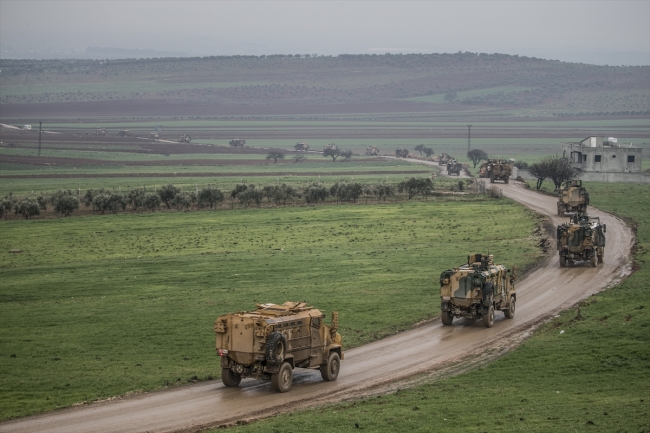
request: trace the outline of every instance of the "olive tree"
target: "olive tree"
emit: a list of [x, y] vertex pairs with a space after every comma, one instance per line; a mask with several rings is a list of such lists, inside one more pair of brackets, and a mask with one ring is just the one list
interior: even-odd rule
[[487, 160], [488, 158], [488, 154], [484, 151], [480, 149], [472, 149], [467, 153], [467, 157], [472, 161], [474, 168], [479, 164], [481, 160]]
[[425, 197], [429, 195], [433, 192], [433, 181], [429, 178], [418, 178], [412, 177], [398, 184], [398, 190], [400, 193], [405, 192], [407, 193], [409, 199], [412, 199], [416, 195], [420, 194]]
[[197, 199], [199, 208], [205, 205], [209, 205], [211, 209], [219, 203], [224, 202], [224, 195], [219, 189], [211, 187], [205, 187], [199, 191]]
[[20, 201], [15, 207], [15, 214], [22, 215], [25, 219], [29, 219], [31, 216], [40, 215], [41, 208], [38, 201], [35, 197], [29, 197]]
[[176, 196], [179, 192], [181, 192], [179, 188], [172, 184], [168, 184], [168, 185], [161, 187], [158, 193], [160, 197], [162, 202], [166, 205], [169, 210], [172, 204], [172, 201]]
[[51, 202], [53, 206], [55, 211], [65, 217], [70, 216], [72, 212], [79, 209], [79, 200], [73, 191], [60, 189], [52, 195]]
[[274, 164], [277, 164], [277, 160], [279, 159], [283, 159], [285, 158], [285, 154], [283, 151], [279, 150], [271, 150], [266, 156], [266, 160], [270, 160], [272, 159], [274, 160]]

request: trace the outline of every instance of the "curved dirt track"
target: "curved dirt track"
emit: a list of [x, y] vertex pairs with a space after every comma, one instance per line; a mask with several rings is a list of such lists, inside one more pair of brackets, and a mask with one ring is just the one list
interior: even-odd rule
[[[617, 282], [630, 271], [630, 252], [633, 242], [632, 231], [618, 218], [591, 208], [588, 213], [601, 217], [601, 221], [607, 224], [607, 242], [605, 263], [593, 269], [587, 264], [561, 269], [554, 253], [517, 285], [518, 296], [516, 316], [512, 321], [504, 319], [503, 313], [497, 313], [494, 327], [486, 330], [480, 323], [456, 319], [452, 327], [443, 327], [438, 319], [414, 329], [346, 352], [339, 378], [336, 382], [323, 382], [318, 371], [295, 370], [294, 387], [286, 394], [273, 393], [268, 382], [244, 380], [239, 388], [225, 388], [218, 380], [173, 390], [141, 395], [8, 422], [0, 425], [1, 432], [140, 432], [195, 431], [202, 427], [216, 426], [334, 401], [365, 394], [418, 374], [471, 362], [503, 346], [504, 342], [516, 342], [536, 325], [550, 316], [573, 305], [578, 301]], [[556, 199], [526, 189], [517, 183], [499, 186], [506, 195], [551, 218], [554, 225], [566, 220], [555, 216]], [[431, 269], [431, 289], [436, 291], [438, 270]]]

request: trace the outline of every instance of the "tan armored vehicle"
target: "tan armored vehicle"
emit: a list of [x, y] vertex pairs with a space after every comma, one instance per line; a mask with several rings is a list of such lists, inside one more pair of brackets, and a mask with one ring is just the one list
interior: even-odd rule
[[446, 165], [452, 158], [451, 156], [445, 153], [443, 153], [438, 157], [438, 161], [439, 165]]
[[403, 147], [399, 147], [401, 148], [396, 149], [396, 157], [399, 158], [405, 158], [409, 156], [409, 151]]
[[443, 325], [451, 325], [454, 317], [463, 317], [471, 319], [480, 317], [486, 327], [493, 327], [495, 310], [503, 310], [506, 318], [513, 319], [515, 312], [516, 293], [514, 285], [515, 275], [503, 265], [494, 265], [493, 260], [493, 255], [473, 254], [468, 257], [468, 263], [442, 272], [440, 278], [441, 318]]
[[106, 136], [107, 134], [107, 132], [105, 128], [97, 128], [95, 131], [95, 135]]
[[331, 325], [324, 325], [325, 314], [303, 302], [286, 302], [282, 305], [268, 304], [258, 304], [256, 310], [248, 312], [240, 312], [219, 317], [215, 320], [216, 344], [217, 354], [221, 357], [222, 381], [226, 387], [237, 387], [242, 378], [251, 377], [264, 380], [270, 380], [273, 389], [279, 392], [287, 392], [292, 384], [294, 367], [319, 369], [324, 380], [333, 381], [337, 379], [340, 367], [340, 362], [343, 358], [341, 335], [337, 333], [338, 325], [338, 313], [333, 312]]
[[120, 130], [118, 133], [119, 136], [124, 137], [128, 136], [132, 136], [132, 134], [130, 130]]
[[368, 156], [378, 156], [379, 154], [379, 150], [376, 146], [372, 145], [373, 146], [368, 146], [365, 151], [365, 154]]
[[558, 201], [557, 206], [558, 212], [558, 216], [565, 216], [565, 213], [570, 212], [586, 213], [589, 202], [589, 194], [583, 186], [581, 180], [573, 180], [565, 183], [558, 193]]
[[589, 261], [592, 267], [596, 267], [599, 262], [604, 263], [604, 256], [606, 224], [601, 225], [599, 217], [591, 217], [586, 214], [576, 214], [572, 215], [570, 221], [557, 227], [557, 249], [559, 253], [559, 259], [560, 267], [565, 267], [572, 264], [576, 261]]
[[447, 162], [447, 171], [448, 175], [460, 175], [461, 171], [463, 167], [462, 163], [461, 163], [454, 159], [452, 159]]
[[158, 132], [151, 132], [149, 136], [149, 139], [152, 140], [159, 140], [160, 138], [160, 136]]
[[489, 159], [482, 164], [479, 170], [479, 178], [490, 178], [491, 183], [498, 181], [502, 181], [507, 184], [512, 173], [513, 164], [508, 161], [503, 159]]
[[178, 142], [185, 143], [190, 143], [190, 142], [192, 139], [190, 135], [188, 134], [182, 134], [179, 139]]
[[309, 148], [310, 147], [308, 143], [304, 142], [299, 142], [293, 147], [298, 151], [307, 151]]

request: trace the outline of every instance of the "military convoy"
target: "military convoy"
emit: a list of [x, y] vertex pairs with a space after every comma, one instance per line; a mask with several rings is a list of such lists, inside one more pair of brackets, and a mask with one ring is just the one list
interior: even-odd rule
[[507, 160], [501, 159], [489, 159], [481, 165], [479, 172], [479, 178], [489, 178], [491, 183], [498, 181], [502, 181], [507, 184], [509, 183], [509, 179], [512, 174], [513, 164]]
[[599, 263], [604, 263], [604, 256], [606, 224], [600, 224], [600, 217], [591, 217], [584, 213], [576, 213], [570, 216], [570, 221], [558, 226], [556, 239], [559, 258], [560, 267], [565, 267], [572, 264], [577, 261], [589, 261], [592, 267], [596, 267]]
[[340, 362], [344, 356], [342, 349], [342, 338], [338, 331], [338, 313], [333, 311], [331, 326], [324, 323], [326, 315], [321, 311], [308, 305], [304, 302], [286, 302], [282, 305], [268, 304], [258, 304], [256, 310], [239, 312], [218, 317], [214, 325], [217, 353], [221, 360], [222, 380], [226, 387], [235, 387], [239, 385], [242, 378], [251, 377], [263, 380], [270, 380], [273, 390], [286, 393], [292, 385], [294, 368], [319, 369], [322, 377], [325, 381], [333, 381], [337, 379], [340, 368]]
[[573, 180], [565, 183], [560, 189], [558, 193], [557, 214], [562, 217], [568, 212], [586, 213], [589, 202], [589, 195], [586, 189], [582, 185], [582, 180]]
[[494, 265], [493, 260], [493, 255], [473, 254], [468, 257], [467, 263], [455, 268], [444, 271], [440, 276], [441, 318], [443, 325], [451, 325], [455, 316], [472, 319], [480, 317], [487, 328], [494, 326], [494, 310], [503, 310], [507, 319], [514, 318], [516, 301], [515, 280], [515, 274], [504, 265]]

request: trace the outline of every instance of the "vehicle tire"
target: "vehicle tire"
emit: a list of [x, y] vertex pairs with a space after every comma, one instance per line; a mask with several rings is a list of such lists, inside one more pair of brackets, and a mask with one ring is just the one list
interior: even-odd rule
[[560, 267], [566, 267], [567, 265], [566, 257], [565, 256], [561, 256], [560, 255], [559, 260]]
[[281, 333], [276, 331], [271, 334], [268, 339], [266, 344], [265, 353], [267, 363], [274, 365], [279, 365], [284, 361], [286, 349], [286, 339]]
[[452, 325], [453, 319], [453, 315], [448, 311], [441, 311], [441, 320], [443, 325], [447, 326]]
[[320, 368], [321, 375], [324, 381], [334, 381], [337, 379], [340, 369], [340, 358], [337, 352], [331, 352], [327, 361], [327, 364], [322, 365]]
[[283, 362], [278, 372], [271, 375], [271, 381], [272, 389], [278, 392], [284, 393], [288, 391], [291, 387], [293, 378], [293, 374], [291, 366], [288, 362]]
[[228, 368], [222, 368], [222, 376], [221, 374], [223, 384], [227, 387], [236, 387], [240, 384], [241, 380], [241, 376], [233, 372]]
[[590, 263], [592, 267], [597, 267], [598, 261], [598, 259], [596, 254], [593, 254], [590, 259]]
[[600, 263], [604, 263], [604, 249], [603, 249], [598, 256], [598, 259]]
[[483, 314], [482, 320], [485, 327], [490, 328], [493, 326], [494, 322], [494, 307], [491, 305], [488, 310], [485, 314]]
[[495, 179], [491, 177], [490, 179], [490, 183], [492, 183], [492, 185], [495, 181]]
[[506, 177], [505, 182], [505, 184], [508, 184], [509, 182], [509, 177]]
[[515, 303], [516, 301], [514, 296], [510, 298], [510, 303], [508, 307], [508, 309], [504, 310], [505, 317], [508, 319], [513, 319], [515, 314]]

